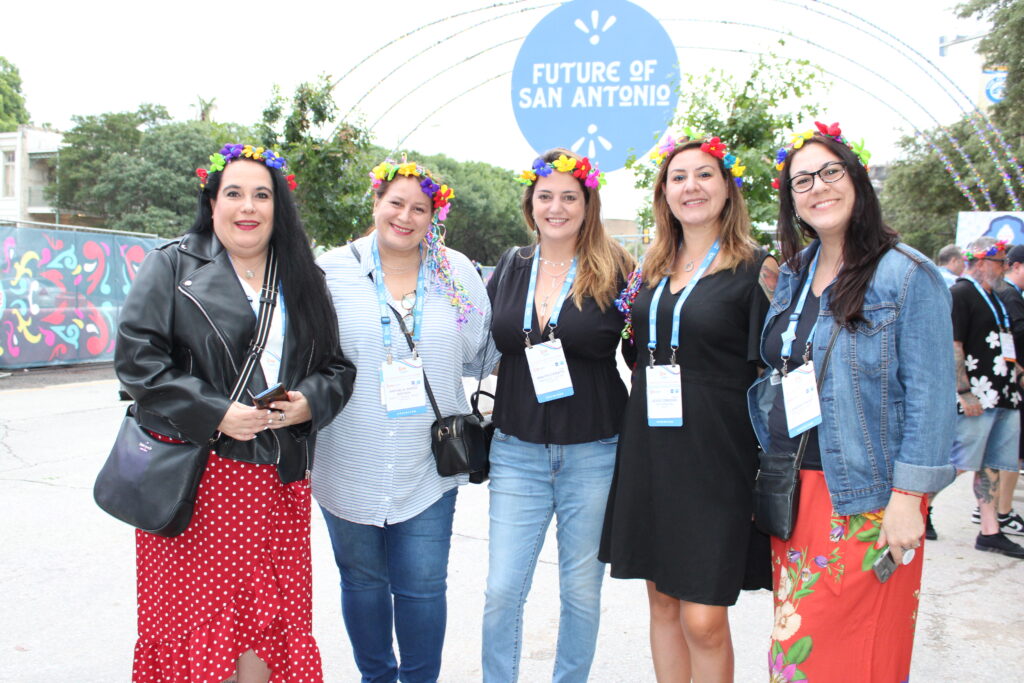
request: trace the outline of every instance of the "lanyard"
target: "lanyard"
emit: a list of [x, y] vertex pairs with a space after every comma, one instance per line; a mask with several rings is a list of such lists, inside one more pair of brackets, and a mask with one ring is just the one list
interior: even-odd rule
[[[792, 344], [796, 337], [796, 329], [814, 278], [820, 252], [820, 247], [808, 269], [807, 277], [796, 306], [790, 316], [787, 328], [781, 335], [782, 341], [781, 353], [782, 367], [782, 373], [786, 374], [792, 351]], [[809, 333], [806, 341], [808, 349], [812, 343], [817, 324], [817, 319]]]
[[1019, 287], [1013, 282], [1006, 278], [1004, 278], [1004, 282], [1013, 288], [1018, 294], [1022, 294], [1022, 290], [1021, 287]]
[[[392, 359], [391, 324], [391, 312], [388, 294], [385, 288], [383, 271], [378, 248], [377, 235], [374, 235], [371, 244], [371, 251], [374, 263], [374, 278], [380, 310], [380, 320], [382, 328], [383, 342], [387, 350], [387, 360], [390, 364]], [[423, 316], [423, 309], [426, 293], [425, 263], [421, 257], [417, 278], [416, 299], [413, 309], [414, 316], [412, 342], [419, 342]], [[415, 357], [416, 353], [414, 348], [413, 352]]]
[[[539, 255], [540, 249], [539, 244], [534, 251], [529, 285], [524, 308], [523, 329], [527, 347], [531, 346], [529, 335], [532, 330], [532, 321], [536, 291], [536, 285], [539, 269]], [[574, 255], [557, 301], [547, 322], [550, 340], [554, 340], [554, 331], [557, 326], [561, 309], [574, 280], [576, 272], [576, 259]]]
[[1001, 319], [992, 302], [992, 297], [988, 296], [979, 283], [972, 276], [964, 275], [963, 277], [971, 282], [977, 290], [992, 312], [998, 326], [1003, 331], [1008, 331], [1010, 328], [1010, 323], [1007, 311], [1001, 299], [997, 296], [994, 297], [999, 304], [1002, 315]]
[[[679, 347], [680, 339], [680, 322], [681, 308], [719, 251], [719, 241], [716, 239], [701, 263], [699, 268], [694, 274], [680, 295], [673, 309], [673, 321], [671, 337], [671, 365], [676, 365], [676, 352]], [[670, 277], [664, 275], [657, 288], [650, 304], [649, 325], [649, 338], [648, 345], [650, 356], [650, 365], [654, 366], [654, 355], [657, 345], [657, 309], [663, 291]]]

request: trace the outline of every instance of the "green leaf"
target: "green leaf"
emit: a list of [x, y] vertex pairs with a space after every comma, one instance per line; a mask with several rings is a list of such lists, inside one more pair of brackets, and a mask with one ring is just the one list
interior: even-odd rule
[[821, 575], [817, 573], [812, 573], [808, 578], [803, 581], [802, 588], [809, 588], [815, 584]]
[[878, 549], [872, 546], [866, 551], [861, 567], [862, 572], [870, 570], [875, 561], [882, 553], [882, 549]]
[[773, 659], [779, 654], [783, 652], [781, 645], [778, 641], [772, 641], [771, 652], [771, 656]]
[[880, 527], [875, 526], [870, 529], [861, 532], [856, 535], [857, 539], [861, 541], [868, 542], [876, 541], [879, 537]]
[[793, 676], [790, 680], [793, 681], [798, 681], [807, 680], [807, 677], [805, 673], [798, 669], [795, 669]]
[[811, 636], [805, 636], [794, 643], [787, 652], [784, 660], [786, 664], [799, 664], [806, 660], [812, 649], [813, 642]]
[[846, 540], [850, 538], [854, 535], [864, 526], [866, 519], [863, 515], [855, 515], [850, 518], [849, 527], [845, 535]]
[[809, 589], [802, 589], [795, 592], [793, 596], [793, 600], [797, 600], [801, 598], [814, 593], [814, 591]]

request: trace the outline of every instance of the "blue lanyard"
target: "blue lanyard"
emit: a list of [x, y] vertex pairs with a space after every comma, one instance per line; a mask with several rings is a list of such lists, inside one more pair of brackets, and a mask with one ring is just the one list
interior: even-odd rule
[[[532, 321], [536, 291], [536, 285], [539, 269], [539, 255], [540, 249], [539, 244], [534, 251], [529, 285], [524, 308], [523, 331], [526, 338], [526, 345], [530, 347], [529, 335], [532, 330]], [[574, 280], [576, 272], [576, 260], [574, 256], [557, 300], [547, 323], [550, 331], [548, 336], [554, 341], [554, 331], [557, 326], [561, 309]]]
[[[383, 271], [378, 249], [377, 236], [375, 233], [371, 243], [371, 251], [374, 262], [374, 278], [380, 310], [380, 320], [382, 328], [383, 342], [387, 350], [387, 359], [389, 363], [392, 358], [391, 324], [392, 312], [389, 303], [389, 297], [385, 288]], [[416, 299], [413, 309], [414, 318], [412, 339], [414, 343], [419, 341], [423, 317], [423, 309], [426, 293], [425, 263], [421, 257], [417, 280]]]
[[[782, 341], [781, 353], [782, 367], [782, 373], [786, 374], [788, 367], [788, 362], [792, 352], [792, 344], [796, 337], [796, 329], [815, 275], [820, 250], [820, 246], [809, 267], [807, 277], [796, 306], [790, 316], [787, 328], [781, 335]], [[807, 349], [812, 343], [817, 325], [817, 319], [807, 336]]]
[[1006, 278], [1004, 278], [1004, 282], [1010, 286], [1014, 288], [1014, 289], [1018, 294], [1022, 294], [1022, 289], [1015, 284], [1015, 283]]
[[[680, 341], [680, 324], [681, 308], [719, 251], [719, 241], [716, 239], [703, 260], [698, 270], [694, 274], [684, 289], [674, 307], [671, 340], [672, 357], [670, 365], [676, 365], [675, 357]], [[657, 310], [660, 299], [667, 282], [671, 279], [665, 275], [658, 284], [650, 305], [649, 324], [649, 338], [648, 345], [650, 356], [650, 365], [654, 366], [654, 355], [657, 345]]]
[[963, 275], [963, 277], [971, 282], [977, 290], [992, 312], [997, 324], [1001, 331], [1009, 331], [1010, 325], [1008, 314], [1004, 304], [998, 296], [994, 297], [999, 304], [1000, 309], [1002, 313], [1002, 320], [992, 303], [992, 297], [988, 296], [980, 284], [972, 277], [968, 275]]

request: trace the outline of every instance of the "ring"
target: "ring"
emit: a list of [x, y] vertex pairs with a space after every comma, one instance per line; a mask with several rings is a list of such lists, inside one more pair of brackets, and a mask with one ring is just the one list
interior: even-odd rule
[[284, 413], [282, 411], [279, 418], [279, 421], [284, 422], [286, 418]]

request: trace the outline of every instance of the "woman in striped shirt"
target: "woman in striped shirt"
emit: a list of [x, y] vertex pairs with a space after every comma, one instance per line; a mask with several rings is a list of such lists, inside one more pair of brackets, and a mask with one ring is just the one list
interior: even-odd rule
[[[313, 492], [322, 508], [341, 575], [343, 616], [362, 680], [437, 681], [446, 622], [446, 577], [456, 493], [468, 476], [441, 477], [431, 454], [429, 429], [435, 417], [421, 388], [424, 372], [443, 415], [470, 412], [462, 382], [464, 376], [480, 377], [490, 373], [498, 358], [489, 341], [490, 306], [483, 283], [467, 257], [442, 245], [443, 224], [453, 192], [416, 163], [387, 161], [374, 168], [374, 225], [369, 234], [351, 244], [333, 250], [320, 258], [338, 317], [341, 345], [358, 370], [354, 391], [347, 408], [320, 435], [312, 478]], [[417, 346], [419, 364], [400, 328], [399, 316]], [[400, 662], [396, 661], [391, 638], [393, 627], [398, 639]]]

